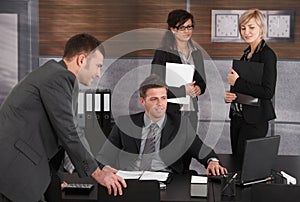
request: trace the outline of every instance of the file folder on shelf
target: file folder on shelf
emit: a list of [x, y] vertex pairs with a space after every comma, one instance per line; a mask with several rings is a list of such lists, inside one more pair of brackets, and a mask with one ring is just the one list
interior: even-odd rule
[[84, 128], [85, 124], [84, 109], [84, 101], [85, 93], [80, 91], [78, 95], [78, 104], [77, 108], [78, 116], [78, 124], [79, 128]]
[[108, 89], [106, 89], [101, 91], [102, 95], [102, 124], [101, 126], [103, 131], [106, 136], [108, 136], [110, 132], [112, 127], [111, 124], [111, 91]]
[[100, 89], [97, 89], [94, 96], [94, 100], [95, 104], [94, 105], [95, 115], [97, 122], [100, 128], [101, 126], [102, 128], [102, 93], [98, 90]]
[[95, 114], [95, 90], [90, 89], [85, 91], [85, 125], [84, 132], [86, 140], [88, 141], [89, 147], [93, 155], [94, 154], [95, 155], [99, 150], [98, 146], [100, 141], [99, 138], [100, 137], [99, 130], [100, 126], [98, 126], [98, 123], [97, 118]]
[[86, 90], [85, 95], [85, 113], [85, 128], [93, 128], [94, 126], [94, 113], [93, 109], [94, 103], [94, 94], [93, 90]]

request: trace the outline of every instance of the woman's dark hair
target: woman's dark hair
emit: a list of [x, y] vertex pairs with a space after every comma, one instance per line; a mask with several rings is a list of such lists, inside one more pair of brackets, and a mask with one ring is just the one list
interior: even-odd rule
[[194, 24], [194, 19], [193, 15], [185, 10], [181, 9], [171, 11], [168, 15], [167, 23], [168, 25], [168, 29], [173, 28], [175, 28], [182, 25], [187, 21], [190, 19], [191, 19], [192, 23], [193, 26]]
[[70, 38], [67, 42], [65, 46], [63, 57], [64, 58], [68, 60], [72, 59], [75, 56], [79, 54], [83, 54], [87, 55], [92, 51], [97, 48], [98, 48], [103, 55], [104, 56], [105, 54], [104, 47], [102, 46], [100, 41], [93, 36], [85, 33], [81, 33], [83, 34], [78, 34]]

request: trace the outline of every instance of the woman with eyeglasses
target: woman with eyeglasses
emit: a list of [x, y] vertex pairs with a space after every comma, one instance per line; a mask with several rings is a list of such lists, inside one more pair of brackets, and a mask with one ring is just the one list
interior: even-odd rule
[[162, 79], [166, 79], [166, 63], [174, 63], [194, 65], [195, 69], [192, 82], [178, 87], [172, 86], [168, 86], [168, 98], [176, 98], [184, 97], [187, 95], [191, 97], [189, 104], [182, 104], [168, 103], [168, 107], [167, 112], [173, 115], [184, 115], [188, 116], [195, 131], [197, 131], [198, 118], [197, 114], [198, 110], [197, 97], [205, 92], [206, 87], [204, 66], [202, 54], [196, 43], [191, 40], [194, 27], [194, 19], [193, 15], [185, 10], [172, 10], [168, 15], [167, 23], [168, 25], [168, 30], [163, 38], [161, 47], [155, 51], [154, 57], [152, 63], [151, 73], [158, 74]]
[[[195, 132], [197, 132], [198, 120], [198, 114], [197, 116], [198, 108], [197, 97], [205, 92], [206, 84], [203, 57], [199, 45], [192, 41], [192, 37], [194, 26], [194, 19], [193, 15], [185, 10], [180, 9], [171, 11], [168, 15], [167, 23], [168, 25], [168, 30], [163, 38], [161, 47], [155, 51], [154, 57], [152, 63], [151, 73], [155, 73], [165, 80], [166, 78], [166, 63], [174, 63], [194, 65], [195, 68], [193, 76], [193, 81], [179, 87], [172, 86], [168, 86], [168, 98], [177, 98], [189, 96], [191, 97], [190, 102], [186, 104], [180, 104], [169, 102], [168, 105], [167, 112], [174, 118], [179, 118], [183, 115], [188, 117]], [[185, 158], [185, 169], [188, 170], [191, 159], [189, 158]]]

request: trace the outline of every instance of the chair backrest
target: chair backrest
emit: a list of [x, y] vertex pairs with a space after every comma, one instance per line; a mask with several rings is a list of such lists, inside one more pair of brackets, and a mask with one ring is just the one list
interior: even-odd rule
[[107, 190], [105, 187], [100, 186], [98, 190], [98, 202], [160, 202], [160, 190], [158, 181], [152, 180], [143, 181], [133, 180], [126, 180], [127, 186], [128, 187], [123, 189], [123, 194], [122, 196], [118, 196], [108, 195]]

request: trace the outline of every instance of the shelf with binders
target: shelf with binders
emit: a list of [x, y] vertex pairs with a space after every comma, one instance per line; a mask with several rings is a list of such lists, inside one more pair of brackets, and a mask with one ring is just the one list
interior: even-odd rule
[[85, 119], [84, 133], [89, 145], [91, 151], [94, 155], [98, 153], [103, 144], [106, 140], [112, 128], [111, 119], [111, 89], [89, 89], [85, 91], [84, 107]]
[[112, 128], [111, 103], [111, 90], [109, 89], [96, 89], [94, 90], [90, 89], [85, 91], [85, 128], [87, 129], [91, 128], [100, 127], [103, 132], [106, 136], [108, 136]]

